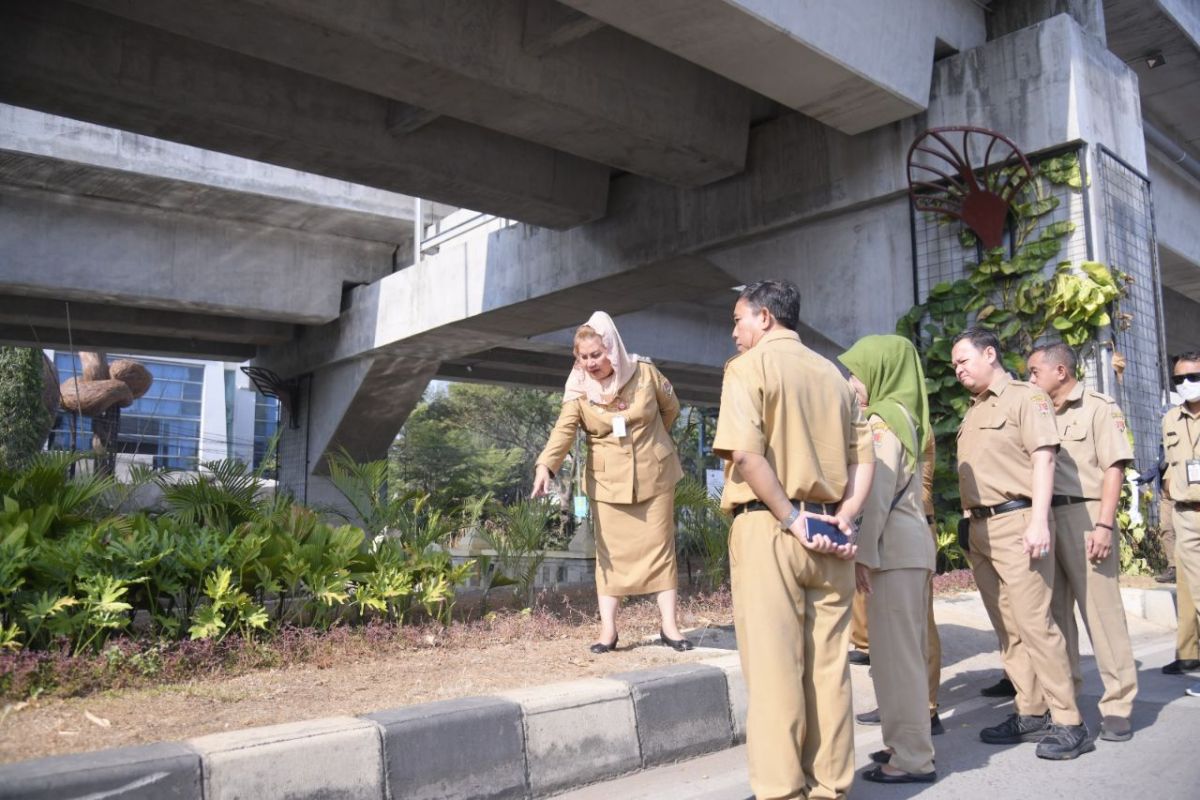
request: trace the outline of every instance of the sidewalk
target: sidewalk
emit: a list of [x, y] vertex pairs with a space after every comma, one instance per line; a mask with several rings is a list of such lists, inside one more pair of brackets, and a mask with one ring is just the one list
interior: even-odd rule
[[[339, 717], [205, 736], [186, 741], [23, 762], [0, 767], [0, 798], [146, 798], [305, 797], [442, 799], [539, 797], [566, 791], [569, 798], [703, 798], [737, 800], [749, 796], [743, 753], [745, 692], [731, 630], [718, 628], [690, 635], [712, 657], [703, 661], [473, 698], [418, 705], [356, 717]], [[995, 639], [976, 593], [937, 598], [935, 609], [943, 644], [942, 716], [949, 732], [935, 741], [946, 777], [929, 797], [959, 796], [1000, 781], [1024, 780], [1048, 768], [1024, 748], [985, 748], [974, 731], [1009, 712], [993, 709], [977, 692], [1000, 674]], [[1173, 742], [1194, 740], [1200, 729], [1175, 730], [1200, 718], [1184, 712], [1199, 700], [1181, 697], [1187, 680], [1160, 675], [1156, 668], [1172, 657], [1173, 631], [1159, 623], [1164, 590], [1125, 590], [1143, 684], [1132, 743], [1101, 743], [1098, 753], [1050, 770], [1050, 776], [1091, 775], [1099, 766], [1116, 769], [1102, 754], [1135, 755], [1148, 766]], [[856, 713], [874, 707], [874, 695], [866, 668], [852, 667]], [[860, 767], [867, 753], [880, 747], [879, 728], [855, 728]], [[1099, 694], [1092, 660], [1087, 658], [1085, 694]], [[992, 762], [1009, 764], [1003, 779], [988, 767]], [[892, 796], [911, 796], [903, 787], [879, 787]], [[1067, 798], [1078, 785], [1076, 781], [1058, 793]], [[1085, 704], [1095, 729], [1094, 700]], [[1143, 748], [1155, 741], [1159, 750], [1142, 754]], [[1046, 797], [1040, 790], [1020, 797]]]

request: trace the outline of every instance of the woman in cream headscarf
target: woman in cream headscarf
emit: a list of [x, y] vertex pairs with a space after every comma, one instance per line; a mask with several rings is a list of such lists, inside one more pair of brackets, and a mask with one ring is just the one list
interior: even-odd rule
[[532, 496], [542, 495], [575, 441], [576, 431], [582, 427], [587, 436], [585, 490], [595, 509], [596, 581], [602, 633], [590, 650], [598, 654], [615, 649], [618, 638], [614, 620], [621, 596], [656, 593], [661, 616], [660, 641], [681, 652], [693, 648], [679, 631], [675, 618], [677, 571], [674, 537], [674, 487], [683, 474], [669, 430], [680, 410], [671, 385], [652, 364], [627, 353], [610, 315], [597, 311], [576, 331], [574, 345], [576, 363], [566, 383], [560, 416], [546, 446], [537, 460]]
[[838, 358], [851, 371], [850, 381], [868, 418], [875, 444], [876, 470], [858, 533], [856, 564], [857, 587], [868, 596], [868, 625], [871, 636], [872, 676], [878, 700], [885, 749], [871, 755], [876, 764], [862, 774], [866, 780], [884, 783], [933, 782], [935, 778], [926, 671], [927, 606], [936, 554], [926, 520], [922, 498], [921, 455], [931, 431], [924, 377], [918, 353], [912, 343], [900, 336], [866, 336]]

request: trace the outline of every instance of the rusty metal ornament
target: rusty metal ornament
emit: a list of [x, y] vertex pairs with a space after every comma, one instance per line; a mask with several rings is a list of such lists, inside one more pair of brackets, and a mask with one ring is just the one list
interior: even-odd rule
[[[1001, 246], [1009, 212], [1034, 175], [1027, 158], [1011, 140], [997, 132], [973, 126], [929, 128], [915, 139], [908, 152], [908, 179], [911, 202], [916, 209], [958, 219], [972, 229], [987, 250]], [[982, 158], [977, 163], [972, 154], [981, 154]]]

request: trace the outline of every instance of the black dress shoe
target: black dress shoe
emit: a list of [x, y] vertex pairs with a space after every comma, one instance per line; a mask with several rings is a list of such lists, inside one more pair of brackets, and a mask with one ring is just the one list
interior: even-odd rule
[[614, 635], [614, 638], [610, 645], [598, 642], [590, 646], [589, 651], [595, 654], [602, 654], [617, 650], [616, 649], [619, 635]]
[[938, 714], [936, 712], [930, 716], [931, 735], [935, 736], [944, 734], [945, 730]]
[[893, 753], [885, 749], [883, 750], [875, 751], [870, 754], [870, 759], [877, 764], [888, 764]]
[[1175, 583], [1177, 578], [1176, 567], [1169, 567], [1155, 577], [1155, 581], [1159, 583]]
[[1186, 672], [1200, 669], [1200, 660], [1190, 659], [1177, 659], [1163, 666], [1161, 670], [1163, 674], [1174, 675], [1178, 675]]
[[856, 715], [855, 718], [860, 724], [869, 725], [881, 725], [881, 716], [878, 708]]
[[677, 640], [672, 639], [667, 637], [665, 633], [660, 628], [660, 643], [673, 649], [678, 652], [691, 651], [694, 647], [693, 643], [685, 638]]
[[861, 775], [866, 781], [888, 784], [919, 783], [933, 783], [938, 779], [935, 770], [927, 773], [904, 773], [897, 775], [892, 775], [884, 772], [881, 764], [862, 771]]
[[1002, 697], [1016, 697], [1016, 691], [1014, 686], [1006, 675], [994, 685], [986, 687], [980, 691], [980, 694], [985, 697], [997, 698]]
[[850, 664], [859, 665], [864, 665], [869, 666], [871, 662], [869, 654], [858, 650], [852, 650], [849, 652], [848, 659]]

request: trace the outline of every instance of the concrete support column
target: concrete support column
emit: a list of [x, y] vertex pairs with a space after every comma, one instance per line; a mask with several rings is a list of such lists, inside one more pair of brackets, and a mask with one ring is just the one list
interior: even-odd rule
[[987, 34], [989, 40], [1029, 27], [1059, 14], [1067, 14], [1073, 19], [1091, 36], [1105, 43], [1106, 35], [1103, 0], [1007, 0], [992, 5], [987, 16]]
[[227, 408], [224, 376], [225, 372], [223, 364], [219, 362], [208, 362], [204, 364], [200, 429], [199, 456], [200, 463], [223, 460], [230, 456], [226, 423]]

